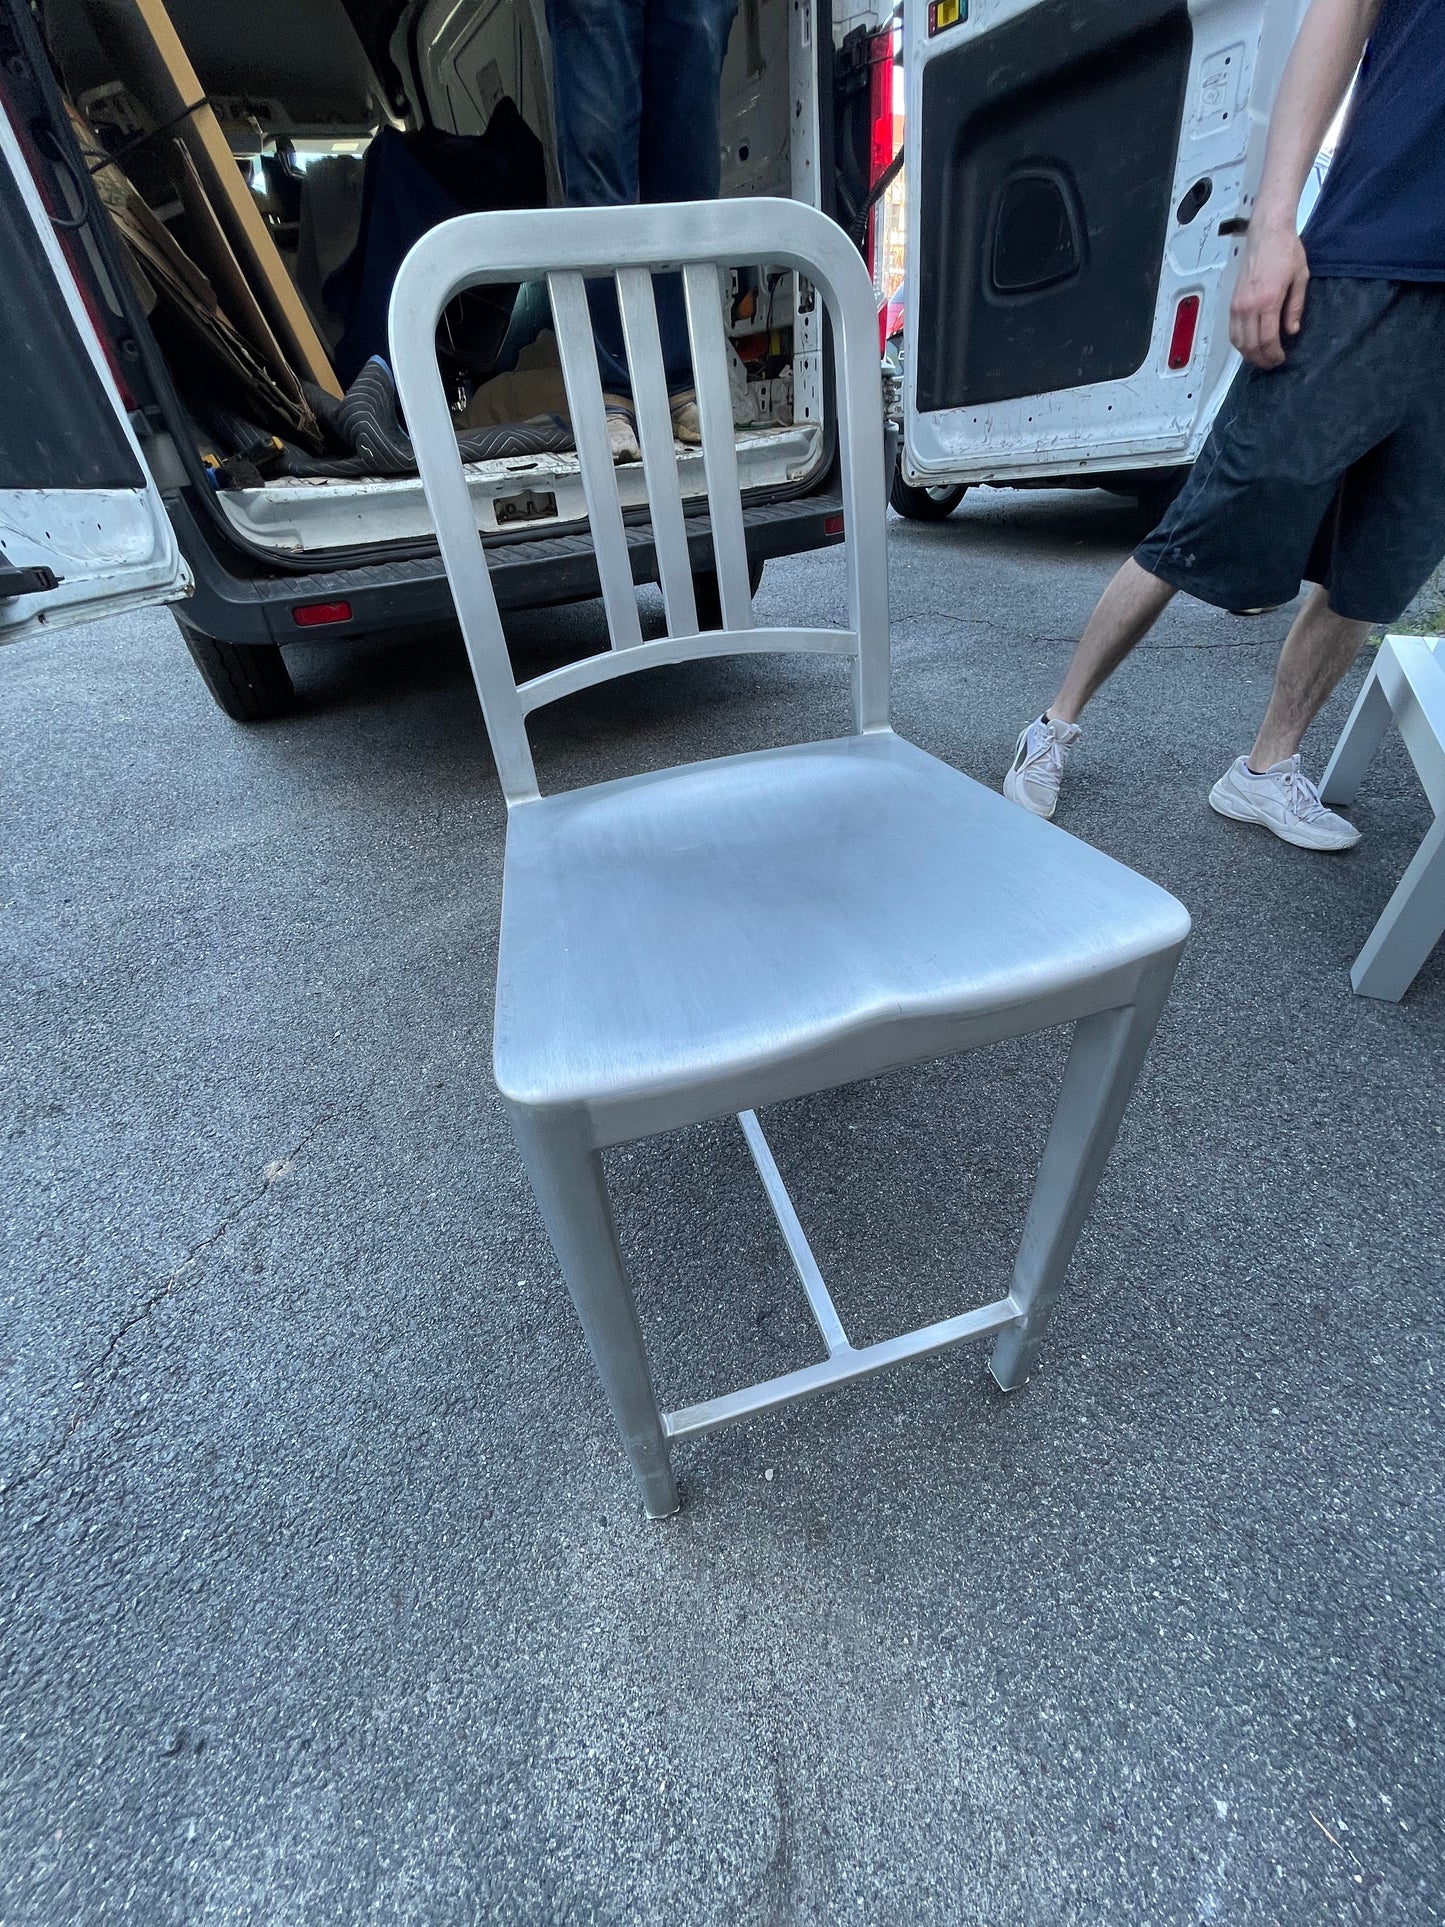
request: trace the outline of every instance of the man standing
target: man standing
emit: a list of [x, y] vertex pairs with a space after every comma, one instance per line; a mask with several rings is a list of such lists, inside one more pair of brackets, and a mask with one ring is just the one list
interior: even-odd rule
[[[1266, 715], [1253, 748], [1221, 777], [1208, 796], [1214, 810], [1312, 850], [1345, 850], [1360, 832], [1324, 805], [1300, 766], [1300, 739], [1376, 624], [1395, 621], [1445, 551], [1445, 0], [1312, 0], [1282, 77], [1231, 314], [1230, 338], [1245, 360], [1182, 494], [1106, 589], [1083, 632], [1057, 696], [1021, 735], [1004, 794], [1041, 816], [1053, 816], [1066, 756], [1079, 740], [1082, 709], [1180, 590], [1233, 613], [1257, 613], [1292, 599], [1304, 578], [1315, 584], [1285, 639]], [[1365, 49], [1344, 135], [1301, 242], [1294, 219], [1307, 172]]]
[[[720, 83], [737, 0], [546, 0], [553, 59], [555, 114], [562, 185], [568, 206], [598, 206], [717, 199], [721, 172]], [[640, 460], [615, 284], [610, 280], [589, 282], [588, 291], [614, 460]], [[676, 438], [696, 445], [700, 437], [680, 277], [658, 276], [655, 289], [662, 352]]]

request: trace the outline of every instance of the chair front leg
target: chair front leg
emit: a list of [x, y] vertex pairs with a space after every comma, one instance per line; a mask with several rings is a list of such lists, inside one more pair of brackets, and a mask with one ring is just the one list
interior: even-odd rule
[[644, 1342], [606, 1188], [600, 1154], [589, 1147], [573, 1122], [544, 1121], [519, 1107], [510, 1111], [512, 1125], [535, 1195], [640, 1490], [646, 1515], [658, 1519], [677, 1510], [678, 1498], [663, 1421], [654, 1392]]
[[1010, 1296], [1021, 1309], [1017, 1322], [1001, 1331], [993, 1347], [989, 1368], [1002, 1390], [1014, 1390], [1030, 1376], [1044, 1332], [1169, 990], [1179, 953], [1177, 948], [1149, 966], [1132, 1005], [1095, 1014], [1076, 1023], [1060, 1095], [1033, 1190], [1017, 1254]]

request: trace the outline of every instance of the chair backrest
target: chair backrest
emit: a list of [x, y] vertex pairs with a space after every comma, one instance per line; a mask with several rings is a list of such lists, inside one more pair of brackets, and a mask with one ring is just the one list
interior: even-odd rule
[[[633, 670], [711, 655], [773, 651], [829, 651], [853, 656], [854, 726], [861, 732], [888, 727], [889, 648], [880, 359], [873, 285], [856, 250], [835, 223], [799, 203], [775, 198], [703, 203], [470, 214], [435, 227], [411, 249], [396, 280], [389, 315], [396, 382], [509, 806], [538, 794], [524, 717], [550, 700]], [[484, 282], [522, 282], [546, 274], [611, 644], [610, 651], [516, 684], [435, 354], [437, 318], [457, 293]], [[719, 273], [726, 266], [761, 263], [794, 270], [822, 300], [831, 320], [847, 561], [848, 629], [757, 629], [753, 623]], [[646, 643], [641, 636], [627, 534], [611, 454], [584, 277], [616, 277], [668, 635]], [[691, 346], [723, 628], [699, 633], [651, 275], [680, 270]]]

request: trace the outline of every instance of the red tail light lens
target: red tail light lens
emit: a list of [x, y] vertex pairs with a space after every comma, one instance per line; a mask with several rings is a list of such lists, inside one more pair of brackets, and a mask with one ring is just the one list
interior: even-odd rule
[[1190, 294], [1181, 299], [1176, 310], [1166, 365], [1171, 370], [1181, 370], [1187, 367], [1192, 357], [1201, 304], [1199, 294]]
[[[869, 41], [869, 159], [868, 182], [870, 190], [877, 185], [894, 157], [894, 90], [893, 31], [891, 27]], [[876, 207], [870, 216], [864, 256], [871, 274], [876, 268], [876, 236], [878, 211]]]
[[870, 41], [870, 138], [869, 181], [870, 187], [876, 184], [893, 159], [894, 82], [893, 37], [891, 28]]
[[350, 621], [352, 617], [352, 607], [348, 600], [334, 601], [292, 606], [293, 621], [299, 626], [306, 627], [319, 626]]

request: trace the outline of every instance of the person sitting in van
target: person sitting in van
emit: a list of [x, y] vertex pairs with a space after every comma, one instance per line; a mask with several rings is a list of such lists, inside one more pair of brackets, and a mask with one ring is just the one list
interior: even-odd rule
[[[1267, 711], [1252, 751], [1236, 760], [1208, 794], [1213, 810], [1310, 850], [1344, 850], [1358, 842], [1359, 830], [1325, 806], [1299, 764], [1302, 736], [1376, 624], [1395, 622], [1445, 553], [1445, 4], [1440, 0], [1312, 0], [1282, 77], [1231, 313], [1230, 339], [1245, 359], [1187, 484], [1158, 527], [1122, 566], [1094, 609], [1054, 701], [1021, 733], [1004, 794], [1037, 814], [1051, 818], [1085, 705], [1181, 590], [1235, 614], [1259, 613], [1293, 599], [1303, 578], [1314, 585], [1284, 642]], [[1294, 220], [1305, 178], [1365, 50], [1344, 134], [1302, 238]]]
[[[579, 207], [717, 199], [721, 182], [721, 73], [738, 0], [546, 0], [552, 50], [558, 159], [566, 204]], [[587, 284], [614, 460], [635, 462], [640, 456], [615, 283], [610, 279]], [[701, 441], [680, 277], [666, 275], [654, 283], [660, 336], [675, 437], [688, 445]]]

